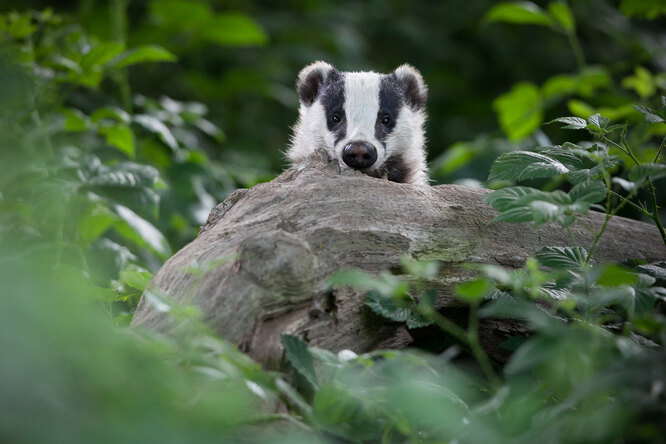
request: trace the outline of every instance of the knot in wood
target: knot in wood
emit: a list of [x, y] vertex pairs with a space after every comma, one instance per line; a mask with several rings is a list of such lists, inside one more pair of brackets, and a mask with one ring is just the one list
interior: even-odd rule
[[246, 238], [240, 245], [241, 260], [241, 271], [248, 276], [256, 284], [271, 291], [272, 297], [280, 297], [290, 301], [306, 299], [312, 296], [317, 265], [317, 259], [307, 242], [294, 235], [282, 230], [274, 230]]

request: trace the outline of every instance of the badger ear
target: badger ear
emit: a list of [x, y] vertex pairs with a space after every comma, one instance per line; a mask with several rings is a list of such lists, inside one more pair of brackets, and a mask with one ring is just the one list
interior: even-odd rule
[[419, 71], [410, 65], [404, 64], [395, 69], [394, 73], [400, 84], [407, 103], [412, 109], [417, 110], [423, 109], [425, 106], [427, 98], [427, 87]]
[[335, 70], [334, 66], [322, 61], [318, 61], [309, 65], [302, 69], [298, 76], [297, 85], [297, 91], [301, 102], [307, 106], [310, 106], [315, 100], [319, 92], [321, 87], [327, 78], [330, 72]]

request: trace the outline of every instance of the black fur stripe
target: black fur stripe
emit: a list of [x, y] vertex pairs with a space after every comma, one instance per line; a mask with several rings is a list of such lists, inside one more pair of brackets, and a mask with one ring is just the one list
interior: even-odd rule
[[[375, 135], [376, 139], [386, 146], [385, 142], [395, 127], [403, 102], [403, 98], [400, 87], [401, 86], [395, 75], [382, 75], [380, 82], [379, 101], [379, 109], [375, 125]], [[388, 116], [388, 123], [381, 122]]]
[[[328, 129], [334, 134], [334, 139], [336, 144], [346, 136], [346, 131], [347, 123], [344, 109], [345, 97], [345, 87], [344, 74], [334, 69], [330, 73], [322, 90], [321, 101], [325, 111]], [[340, 122], [334, 122], [334, 116], [339, 116]]]

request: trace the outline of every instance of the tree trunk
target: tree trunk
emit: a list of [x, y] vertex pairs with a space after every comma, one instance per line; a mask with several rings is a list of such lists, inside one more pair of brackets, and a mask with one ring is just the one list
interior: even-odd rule
[[[340, 166], [319, 152], [301, 165], [287, 171], [273, 181], [237, 191], [213, 210], [198, 237], [168, 260], [154, 277], [150, 287], [177, 302], [198, 305], [211, 328], [268, 368], [277, 368], [282, 358], [279, 334], [286, 333], [299, 336], [311, 345], [335, 351], [350, 349], [358, 353], [384, 348], [399, 349], [428, 334], [423, 329], [407, 330], [405, 326], [375, 316], [364, 304], [364, 292], [345, 287], [330, 292], [324, 285], [325, 280], [338, 270], [353, 268], [375, 273], [385, 269], [399, 270], [401, 256], [442, 262], [441, 276], [429, 284], [438, 291], [437, 306], [443, 314], [454, 319], [461, 316], [461, 305], [452, 295], [452, 286], [474, 275], [464, 263], [486, 263], [518, 268], [525, 263], [526, 258], [545, 246], [565, 246], [570, 244], [569, 235], [559, 226], [550, 224], [538, 227], [528, 224], [489, 223], [496, 213], [482, 201], [488, 190], [452, 185], [420, 187], [372, 178]], [[615, 216], [611, 221], [595, 252], [596, 261], [618, 261], [626, 259], [666, 260], [666, 250], [656, 229], [645, 223]], [[500, 320], [486, 320], [481, 327], [481, 342], [490, 355], [497, 360], [504, 360], [508, 352], [498, 346], [502, 341], [522, 330], [519, 323]], [[154, 308], [144, 295], [132, 322], [156, 330], [168, 330], [175, 322], [164, 313]], [[571, 228], [578, 245], [589, 247], [593, 236], [578, 223]], [[580, 220], [598, 229], [605, 215], [593, 212]], [[193, 263], [201, 272], [190, 271]]]

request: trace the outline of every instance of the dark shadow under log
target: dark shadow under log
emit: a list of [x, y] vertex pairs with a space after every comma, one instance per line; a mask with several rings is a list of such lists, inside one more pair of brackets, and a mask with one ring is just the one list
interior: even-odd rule
[[[175, 301], [196, 304], [204, 314], [205, 321], [218, 333], [267, 367], [276, 368], [283, 357], [279, 334], [286, 333], [299, 336], [311, 345], [335, 351], [349, 349], [359, 353], [382, 348], [399, 349], [411, 344], [414, 334], [402, 325], [385, 321], [372, 314], [364, 304], [364, 293], [350, 288], [328, 291], [323, 284], [331, 274], [341, 269], [356, 268], [370, 272], [398, 268], [403, 255], [442, 262], [441, 277], [431, 283], [438, 291], [437, 305], [444, 314], [461, 306], [452, 295], [452, 287], [473, 275], [464, 263], [486, 263], [514, 267], [523, 266], [526, 258], [545, 246], [565, 246], [570, 244], [569, 235], [558, 225], [533, 226], [526, 224], [490, 223], [496, 213], [482, 201], [487, 190], [453, 185], [419, 187], [372, 178], [347, 169], [317, 153], [305, 163], [282, 174], [273, 181], [237, 191], [212, 211], [199, 236], [169, 259], [154, 277], [151, 286]], [[598, 261], [644, 260], [650, 262], [666, 259], [666, 251], [657, 229], [646, 223], [614, 217], [594, 253]], [[506, 355], [497, 344], [520, 330], [520, 324], [508, 321], [489, 320], [481, 325], [481, 342], [492, 357], [501, 361]], [[132, 324], [158, 330], [168, 330], [173, 322], [168, 315], [155, 309], [144, 296], [137, 310]], [[593, 236], [577, 224], [571, 227], [578, 245], [589, 247]], [[603, 223], [604, 214], [591, 213], [581, 221], [597, 228]], [[199, 276], [186, 270], [194, 261], [206, 272]]]

